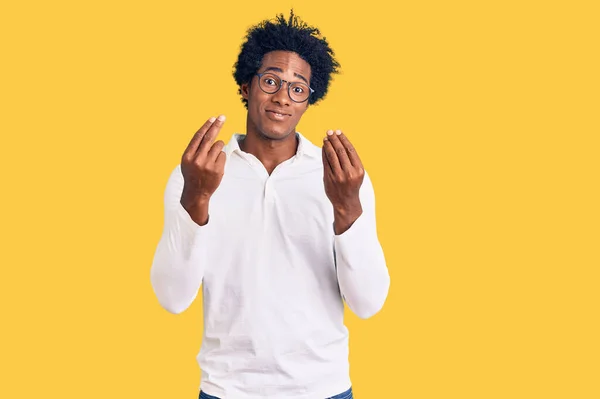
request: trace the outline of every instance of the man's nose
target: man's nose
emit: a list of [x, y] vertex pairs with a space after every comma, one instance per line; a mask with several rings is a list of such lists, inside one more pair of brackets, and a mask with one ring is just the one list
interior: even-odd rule
[[286, 81], [282, 81], [282, 85], [278, 91], [272, 95], [272, 101], [278, 103], [282, 105], [289, 105], [291, 100], [289, 97], [288, 92], [288, 84], [290, 84]]

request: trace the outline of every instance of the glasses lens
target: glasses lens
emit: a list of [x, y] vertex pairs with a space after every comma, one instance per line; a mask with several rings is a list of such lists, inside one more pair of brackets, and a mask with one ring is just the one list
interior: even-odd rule
[[281, 80], [275, 75], [267, 73], [263, 75], [259, 79], [259, 84], [262, 90], [268, 93], [274, 93], [280, 88]]
[[298, 102], [302, 102], [306, 100], [309, 96], [310, 92], [309, 86], [303, 83], [294, 83], [290, 86], [289, 91], [290, 96], [294, 101]]

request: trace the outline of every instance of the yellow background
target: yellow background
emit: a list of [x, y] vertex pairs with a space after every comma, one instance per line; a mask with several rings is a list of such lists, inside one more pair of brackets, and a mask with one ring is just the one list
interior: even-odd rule
[[201, 301], [177, 317], [159, 308], [149, 282], [149, 267], [162, 230], [162, 196], [166, 181], [192, 134], [209, 117], [223, 112], [228, 118], [220, 139], [244, 130], [245, 114], [230, 72], [247, 27], [293, 7], [304, 20], [321, 28], [342, 64], [343, 74], [336, 77], [325, 102], [309, 110], [297, 129], [318, 144], [327, 129], [343, 128], [355, 144], [373, 180], [377, 197], [378, 227], [393, 282], [384, 310], [369, 321], [350, 315], [352, 377], [357, 398], [570, 398], [600, 398], [599, 297], [600, 238], [599, 225], [599, 13], [593, 2], [415, 1], [396, 3], [373, 0], [352, 6], [347, 2], [303, 1], [290, 2], [108, 1], [5, 2], [0, 9], [1, 57], [1, 283], [0, 398], [196, 398], [199, 378], [195, 357], [201, 343]]

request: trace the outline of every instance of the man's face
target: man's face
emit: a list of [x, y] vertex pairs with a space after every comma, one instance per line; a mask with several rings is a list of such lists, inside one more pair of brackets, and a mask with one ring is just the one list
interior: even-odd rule
[[[255, 75], [252, 79], [250, 85], [246, 84], [242, 85], [242, 96], [248, 100], [248, 129], [267, 139], [276, 140], [284, 139], [295, 132], [296, 127], [301, 117], [308, 107], [308, 101], [299, 103], [292, 100], [288, 94], [288, 82], [300, 82], [308, 86], [311, 78], [311, 70], [310, 65], [295, 53], [283, 51], [273, 51], [265, 55], [258, 73], [263, 73], [267, 72], [285, 80], [280, 90], [273, 94], [268, 94], [259, 87], [259, 77]], [[267, 78], [263, 84], [270, 84], [275, 88], [274, 81]]]

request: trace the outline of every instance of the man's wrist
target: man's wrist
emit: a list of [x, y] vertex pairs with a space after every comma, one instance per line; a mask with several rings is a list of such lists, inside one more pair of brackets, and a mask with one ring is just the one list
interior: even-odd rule
[[334, 231], [336, 235], [340, 235], [349, 229], [356, 220], [361, 216], [362, 212], [362, 207], [359, 200], [354, 202], [346, 204], [339, 206], [334, 206]]
[[193, 221], [200, 226], [206, 225], [208, 222], [208, 213], [209, 203], [210, 197], [201, 197], [190, 198], [182, 195], [182, 198], [180, 202], [182, 206], [187, 212], [190, 216]]

